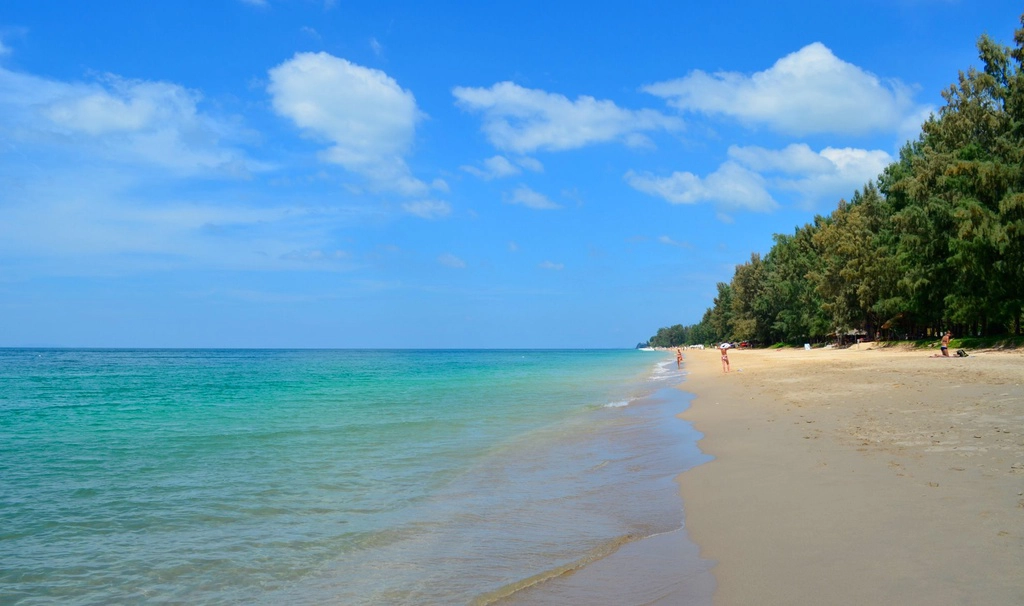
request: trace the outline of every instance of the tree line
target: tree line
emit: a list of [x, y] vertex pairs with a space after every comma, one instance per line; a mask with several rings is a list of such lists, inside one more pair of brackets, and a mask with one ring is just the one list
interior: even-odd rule
[[1024, 15], [1011, 47], [1000, 45], [984, 34], [977, 43], [982, 69], [971, 68], [941, 94], [946, 104], [923, 124], [919, 137], [901, 148], [898, 159], [828, 215], [818, 217], [789, 234], [774, 234], [772, 247], [765, 256], [753, 252], [749, 261], [737, 266], [730, 282], [718, 282], [716, 296], [698, 324], [662, 328], [648, 341], [652, 347], [739, 340], [763, 344], [828, 340], [863, 334], [873, 338], [894, 339], [917, 338], [950, 328], [960, 335], [1020, 334], [1024, 294]]

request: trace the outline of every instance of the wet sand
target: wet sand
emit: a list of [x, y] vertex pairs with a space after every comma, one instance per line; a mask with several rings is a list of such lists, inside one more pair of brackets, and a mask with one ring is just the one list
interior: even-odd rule
[[703, 557], [715, 561], [715, 605], [948, 604], [995, 605], [1024, 604], [1024, 352], [976, 351], [966, 358], [934, 359], [930, 352], [873, 348], [863, 344], [844, 350], [732, 350], [732, 373], [723, 374], [717, 350], [687, 352], [688, 380], [680, 387], [698, 396], [683, 416], [705, 434], [699, 447], [717, 459], [680, 475], [687, 529]]

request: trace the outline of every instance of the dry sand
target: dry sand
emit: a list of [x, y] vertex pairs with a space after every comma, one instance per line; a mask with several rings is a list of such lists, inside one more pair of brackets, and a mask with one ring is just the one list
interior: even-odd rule
[[723, 374], [717, 350], [687, 352], [688, 379], [681, 387], [698, 395], [685, 417], [705, 434], [700, 447], [717, 459], [680, 475], [688, 531], [704, 557], [715, 561], [716, 605], [1024, 605], [1024, 353], [975, 351], [967, 358], [933, 359], [929, 352], [872, 348], [866, 343], [846, 350], [731, 350], [732, 373]]

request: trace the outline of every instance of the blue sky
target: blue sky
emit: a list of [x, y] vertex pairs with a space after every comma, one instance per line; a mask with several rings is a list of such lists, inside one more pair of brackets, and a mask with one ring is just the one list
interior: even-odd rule
[[982, 32], [1009, 45], [1023, 9], [1017, 1], [875, 0], [820, 2], [349, 2], [338, 0], [11, 1], [0, 3], [0, 346], [193, 347], [631, 347], [665, 325], [696, 323], [736, 264], [770, 248], [773, 233], [790, 233], [876, 176], [942, 101], [940, 93], [977, 60], [975, 44]]

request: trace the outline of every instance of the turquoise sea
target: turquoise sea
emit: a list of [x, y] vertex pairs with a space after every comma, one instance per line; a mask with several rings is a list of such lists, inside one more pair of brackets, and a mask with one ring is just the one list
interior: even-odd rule
[[[676, 416], [688, 403], [674, 359], [664, 353], [624, 350], [164, 350], [0, 349], [0, 604], [104, 604], [119, 603], [276, 604], [705, 603], [708, 568], [685, 537], [683, 509], [674, 476], [707, 459], [695, 446], [698, 434]], [[638, 562], [626, 549], [656, 539], [673, 543], [667, 568], [643, 565], [641, 574], [612, 573], [582, 589], [567, 581], [616, 558]]]

